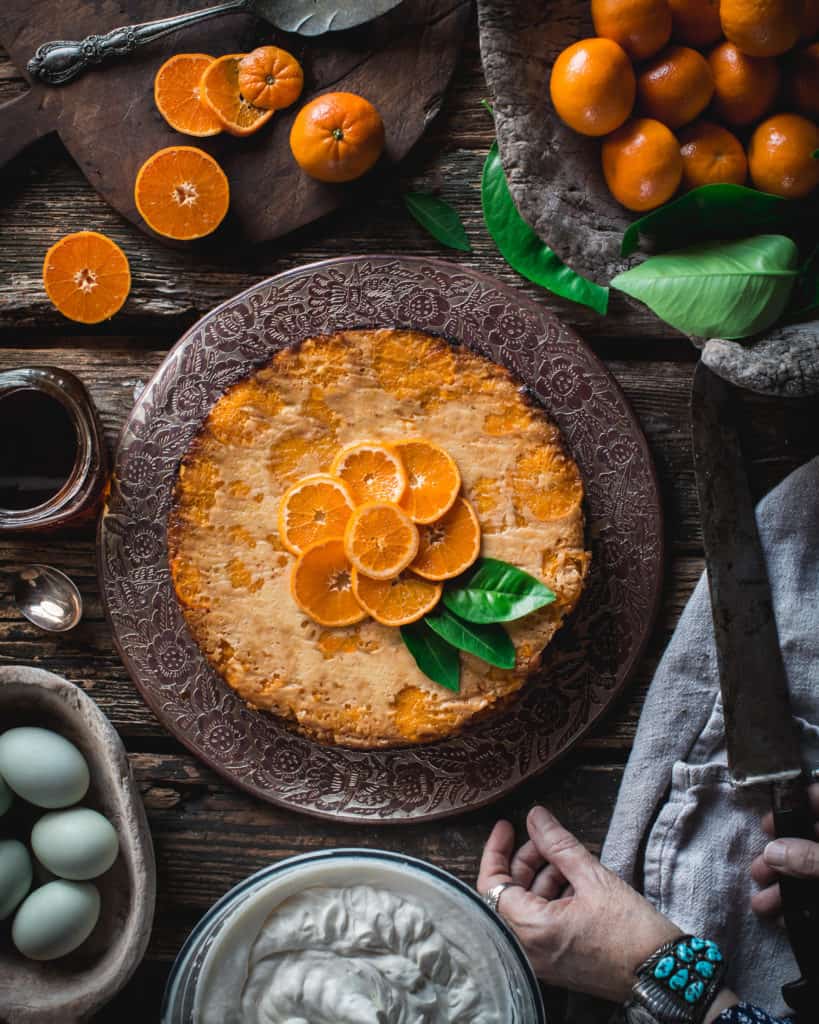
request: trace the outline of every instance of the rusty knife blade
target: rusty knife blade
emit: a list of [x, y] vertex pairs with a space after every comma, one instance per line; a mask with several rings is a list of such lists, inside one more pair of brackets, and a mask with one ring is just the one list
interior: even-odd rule
[[735, 419], [736, 409], [731, 387], [700, 362], [695, 371], [691, 402], [694, 467], [699, 500], [725, 722], [728, 763], [734, 783], [741, 786], [780, 782], [798, 777], [801, 772], [798, 731], [791, 713], [787, 681], [774, 614], [767, 569], [759, 538], [755, 515]]

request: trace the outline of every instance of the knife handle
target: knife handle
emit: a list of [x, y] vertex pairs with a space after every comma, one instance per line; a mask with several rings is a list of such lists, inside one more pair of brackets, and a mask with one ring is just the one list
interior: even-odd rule
[[[801, 980], [783, 986], [783, 995], [787, 1003], [807, 1020], [807, 1013], [819, 1006], [819, 879], [800, 879], [782, 875], [779, 882], [782, 899], [783, 914], [791, 947], [802, 975]], [[799, 838], [816, 842], [815, 819], [808, 798], [806, 781], [802, 778], [785, 783], [778, 783], [773, 788], [774, 829], [777, 838]]]

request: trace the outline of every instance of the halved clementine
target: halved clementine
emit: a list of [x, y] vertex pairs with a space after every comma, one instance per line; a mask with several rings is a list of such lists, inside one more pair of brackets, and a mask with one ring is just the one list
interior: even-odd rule
[[199, 148], [187, 146], [173, 146], [158, 151], [146, 160], [137, 175], [134, 191], [135, 201], [138, 211], [150, 228], [161, 235], [179, 240], [192, 240], [209, 234], [217, 228], [226, 215], [229, 204], [229, 186], [227, 178], [216, 160]]
[[369, 503], [356, 508], [348, 521], [344, 535], [344, 548], [350, 562], [361, 572], [374, 579], [388, 579], [402, 572], [413, 560], [418, 552], [419, 536], [417, 528], [407, 514], [396, 505], [388, 503]]
[[433, 522], [445, 514], [453, 505], [460, 489], [461, 481], [459, 470], [454, 460], [443, 448], [427, 440], [417, 439], [397, 442], [394, 446], [404, 465], [408, 479], [408, 486], [400, 502], [401, 506], [416, 523], [425, 524]]
[[218, 134], [222, 131], [221, 121], [202, 101], [200, 93], [200, 83], [202, 75], [215, 58], [199, 53], [180, 53], [169, 58], [159, 69], [154, 79], [154, 98], [159, 111], [168, 124], [178, 132], [197, 137], [206, 137]]
[[330, 539], [318, 543], [305, 550], [297, 559], [291, 572], [290, 587], [293, 598], [301, 609], [315, 621], [324, 626], [346, 626], [362, 621], [367, 613], [359, 604], [352, 590], [352, 568], [344, 552], [343, 542], [338, 539]]
[[468, 501], [459, 496], [449, 511], [433, 523], [419, 526], [420, 543], [418, 553], [410, 568], [419, 575], [429, 580], [447, 580], [460, 575], [476, 560], [480, 552], [481, 536], [480, 526], [474, 509]]
[[258, 108], [276, 110], [283, 109], [296, 101], [302, 92], [304, 79], [302, 66], [292, 54], [276, 46], [261, 46], [240, 59], [238, 71], [238, 86], [243, 97]]
[[84, 231], [64, 236], [49, 249], [44, 259], [42, 272], [45, 289], [54, 306], [66, 317], [77, 322], [91, 324], [100, 322], [113, 316], [123, 305], [129, 293], [131, 278], [128, 260], [121, 248], [106, 236], [96, 232]]
[[247, 136], [258, 130], [273, 116], [274, 110], [257, 107], [243, 95], [239, 83], [239, 64], [246, 54], [231, 54], [216, 59], [205, 69], [200, 80], [200, 90], [203, 101], [218, 119], [226, 131], [236, 136]]
[[372, 441], [361, 441], [344, 446], [336, 456], [330, 468], [330, 473], [345, 482], [356, 504], [368, 502], [399, 502], [407, 486], [407, 478], [402, 461], [396, 453], [386, 445]]
[[354, 507], [350, 494], [344, 483], [328, 475], [318, 474], [301, 479], [287, 490], [281, 500], [279, 508], [278, 529], [283, 545], [294, 554], [299, 554], [312, 545], [328, 539], [343, 539], [345, 529]]
[[360, 606], [381, 624], [397, 627], [417, 621], [433, 609], [441, 598], [443, 587], [441, 583], [425, 580], [407, 571], [392, 579], [376, 580], [361, 573], [354, 567], [352, 574], [353, 592]]

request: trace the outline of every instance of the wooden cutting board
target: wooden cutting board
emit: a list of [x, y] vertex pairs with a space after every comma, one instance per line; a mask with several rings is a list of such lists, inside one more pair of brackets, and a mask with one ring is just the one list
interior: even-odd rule
[[[365, 96], [379, 108], [386, 126], [386, 148], [381, 167], [396, 163], [411, 149], [439, 108], [457, 58], [469, 14], [470, 0], [407, 0], [394, 11], [357, 29], [310, 39], [281, 32], [249, 14], [233, 14], [214, 18], [154, 42], [126, 57], [91, 71], [68, 85], [51, 88], [35, 83], [26, 94], [0, 106], [0, 167], [37, 138], [56, 131], [89, 181], [114, 208], [149, 234], [133, 202], [133, 186], [139, 166], [156, 150], [174, 144], [194, 144], [210, 152], [223, 165], [231, 184], [231, 209], [227, 223], [252, 242], [273, 239], [311, 221], [368, 190], [367, 180], [346, 185], [327, 185], [307, 178], [293, 160], [288, 143], [290, 127], [301, 104], [326, 91], [351, 91]], [[244, 139], [226, 135], [194, 140], [173, 131], [158, 113], [153, 100], [153, 78], [163, 61], [173, 53], [187, 51], [218, 55], [246, 51], [264, 43], [278, 44], [296, 55], [305, 68], [305, 88], [300, 102], [275, 117], [255, 135]], [[167, 16], [206, 5], [187, 0], [2, 0], [0, 7], [0, 42], [21, 72], [39, 44], [54, 39], [76, 39], [120, 26]]]

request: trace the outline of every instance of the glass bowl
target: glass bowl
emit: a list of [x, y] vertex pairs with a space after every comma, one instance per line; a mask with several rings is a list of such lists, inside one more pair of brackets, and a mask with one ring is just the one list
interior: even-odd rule
[[398, 870], [410, 885], [413, 881], [422, 889], [434, 887], [439, 895], [455, 904], [476, 931], [484, 935], [496, 956], [499, 976], [508, 987], [510, 1008], [504, 1024], [546, 1024], [546, 1016], [538, 983], [527, 957], [515, 936], [502, 919], [491, 911], [475, 891], [450, 873], [419, 859], [387, 851], [350, 848], [339, 848], [289, 858], [256, 872], [233, 888], [210, 909], [194, 928], [176, 959], [167, 984], [161, 1014], [161, 1024], [194, 1024], [197, 993], [207, 974], [206, 960], [226, 925], [249, 899], [268, 887], [281, 886], [283, 899], [302, 888], [331, 883], [321, 881], [321, 870], [331, 875], [337, 870], [346, 878], [380, 869]]

